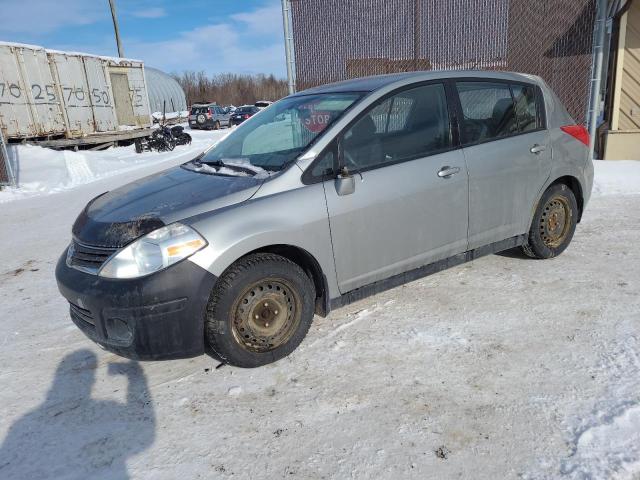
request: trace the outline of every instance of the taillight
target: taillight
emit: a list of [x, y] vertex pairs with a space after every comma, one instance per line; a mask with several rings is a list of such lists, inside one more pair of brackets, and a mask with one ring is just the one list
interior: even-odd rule
[[571, 125], [567, 126], [562, 126], [561, 129], [564, 132], [568, 134], [585, 145], [589, 147], [590, 141], [590, 137], [589, 133], [587, 129], [584, 125]]
[[210, 109], [209, 107], [207, 115], [208, 118], [212, 118], [212, 114], [213, 114], [211, 107]]
[[250, 115], [248, 114], [244, 114], [243, 118], [246, 119], [250, 118]]

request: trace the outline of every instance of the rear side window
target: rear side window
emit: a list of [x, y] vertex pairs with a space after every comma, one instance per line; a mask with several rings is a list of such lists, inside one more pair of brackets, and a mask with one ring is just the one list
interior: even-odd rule
[[374, 105], [351, 127], [344, 134], [342, 140], [343, 161], [347, 168], [360, 170], [380, 167], [385, 165], [429, 155], [451, 147], [450, 126], [444, 84], [432, 84], [403, 91]]
[[510, 89], [508, 84], [484, 82], [459, 82], [457, 85], [463, 116], [460, 122], [462, 140], [465, 144], [481, 142], [511, 135], [518, 132], [518, 125]]
[[527, 85], [511, 85], [512, 90], [518, 127], [518, 132], [525, 132], [537, 129], [541, 126], [538, 112], [536, 96], [536, 90], [533, 86]]

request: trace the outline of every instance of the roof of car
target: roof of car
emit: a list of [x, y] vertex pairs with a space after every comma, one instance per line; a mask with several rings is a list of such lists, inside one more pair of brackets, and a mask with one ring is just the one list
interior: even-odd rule
[[371, 92], [395, 83], [399, 84], [450, 78], [458, 78], [462, 77], [479, 78], [498, 79], [518, 81], [536, 81], [537, 77], [530, 75], [512, 72], [477, 70], [434, 70], [432, 71], [424, 71], [396, 73], [358, 78], [332, 83], [311, 88], [297, 93], [297, 95], [305, 95], [319, 93], [354, 92]]

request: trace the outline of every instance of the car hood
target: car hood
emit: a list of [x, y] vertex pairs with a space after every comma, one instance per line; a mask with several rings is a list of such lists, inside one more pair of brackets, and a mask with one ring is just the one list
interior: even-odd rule
[[265, 179], [248, 176], [225, 176], [202, 173], [180, 167], [176, 167], [136, 181], [96, 197], [85, 208], [76, 221], [73, 227], [73, 235], [79, 241], [86, 244], [113, 247], [120, 247], [164, 225], [196, 215], [245, 201], [254, 195]]

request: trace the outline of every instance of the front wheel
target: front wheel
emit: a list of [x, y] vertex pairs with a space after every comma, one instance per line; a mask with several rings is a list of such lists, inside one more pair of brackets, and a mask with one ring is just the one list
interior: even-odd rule
[[228, 268], [219, 279], [210, 297], [205, 318], [205, 335], [213, 351], [226, 363], [240, 367], [251, 368], [274, 362], [288, 355], [302, 342], [311, 324], [314, 314], [315, 292], [313, 283], [307, 274], [296, 264], [281, 256], [267, 253], [259, 253], [244, 257]]
[[564, 184], [557, 184], [548, 188], [543, 195], [536, 210], [526, 243], [522, 247], [525, 254], [533, 258], [542, 259], [548, 259], [559, 255], [567, 248], [573, 237], [576, 227], [579, 212], [575, 196], [569, 187]]

